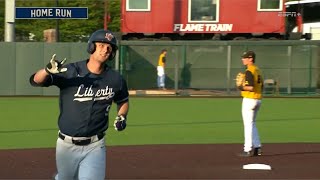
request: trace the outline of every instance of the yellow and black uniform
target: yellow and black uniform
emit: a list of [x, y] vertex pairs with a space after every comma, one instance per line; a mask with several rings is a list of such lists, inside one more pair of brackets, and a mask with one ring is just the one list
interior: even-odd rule
[[163, 49], [160, 54], [158, 59], [157, 74], [158, 75], [157, 80], [157, 84], [158, 88], [165, 89], [165, 70], [166, 56], [167, 50]]
[[163, 53], [161, 53], [158, 60], [158, 66], [164, 67], [166, 60], [166, 55]]
[[259, 68], [255, 65], [254, 64], [252, 65], [248, 65], [245, 74], [245, 86], [253, 86], [253, 90], [251, 91], [241, 91], [241, 96], [245, 98], [257, 99], [261, 99], [262, 97], [263, 82], [261, 72]]
[[[244, 144], [243, 151], [239, 156], [245, 157], [254, 156], [258, 156], [262, 155], [261, 147], [261, 143], [258, 131], [256, 124], [257, 116], [259, 110], [261, 106], [262, 98], [262, 94], [263, 82], [261, 70], [254, 64], [256, 56], [253, 51], [248, 51], [243, 53], [242, 58], [243, 65], [246, 66], [244, 87], [241, 92], [242, 100], [242, 105], [241, 112], [243, 121], [244, 131]], [[244, 88], [249, 86], [251, 88]]]

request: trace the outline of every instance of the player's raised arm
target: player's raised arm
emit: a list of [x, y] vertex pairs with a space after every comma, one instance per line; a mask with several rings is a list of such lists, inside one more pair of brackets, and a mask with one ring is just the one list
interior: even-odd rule
[[41, 85], [48, 81], [49, 78], [51, 74], [56, 74], [67, 71], [67, 68], [63, 67], [63, 65], [66, 61], [66, 57], [64, 60], [60, 61], [59, 61], [55, 59], [56, 55], [57, 54], [53, 54], [53, 55], [46, 67], [37, 71], [34, 75], [32, 75], [30, 79], [30, 83], [35, 86], [37, 85]]
[[42, 84], [47, 80], [49, 75], [45, 70], [46, 69], [41, 69], [35, 73], [33, 77], [33, 82], [37, 84]]

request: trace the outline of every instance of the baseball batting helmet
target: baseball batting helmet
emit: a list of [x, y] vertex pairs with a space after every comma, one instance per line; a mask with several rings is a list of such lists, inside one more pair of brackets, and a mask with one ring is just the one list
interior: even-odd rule
[[91, 54], [92, 54], [95, 52], [96, 48], [95, 42], [101, 42], [110, 44], [112, 47], [112, 52], [108, 59], [112, 60], [115, 57], [117, 49], [118, 49], [117, 42], [116, 38], [111, 31], [102, 29], [95, 31], [90, 37], [88, 43], [87, 52]]

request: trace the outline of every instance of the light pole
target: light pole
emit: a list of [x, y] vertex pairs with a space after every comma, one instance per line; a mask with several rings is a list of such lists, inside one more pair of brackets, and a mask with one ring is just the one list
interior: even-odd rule
[[6, 0], [5, 3], [5, 32], [4, 41], [7, 42], [15, 42], [15, 13], [14, 15], [15, 9], [15, 0]]

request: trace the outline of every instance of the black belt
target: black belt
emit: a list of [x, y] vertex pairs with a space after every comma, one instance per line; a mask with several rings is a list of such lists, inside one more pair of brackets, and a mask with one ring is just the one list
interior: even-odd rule
[[[76, 145], [82, 146], [89, 145], [89, 144], [93, 143], [91, 138], [86, 139], [76, 140], [72, 138], [72, 143]], [[99, 141], [100, 140], [104, 137], [104, 135], [106, 134], [98, 134], [97, 136]], [[58, 136], [63, 140], [65, 139], [65, 135], [64, 135], [59, 132]]]

